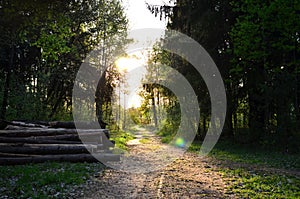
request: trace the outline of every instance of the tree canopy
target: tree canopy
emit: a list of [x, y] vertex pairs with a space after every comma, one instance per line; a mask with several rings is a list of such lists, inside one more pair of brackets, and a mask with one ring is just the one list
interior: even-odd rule
[[[253, 143], [262, 143], [268, 145], [276, 145], [288, 148], [296, 148], [294, 140], [300, 135], [297, 131], [299, 120], [299, 72], [300, 54], [299, 47], [300, 39], [299, 35], [300, 25], [300, 2], [292, 0], [262, 1], [257, 0], [243, 1], [178, 0], [173, 2], [174, 6], [164, 6], [148, 5], [148, 9], [156, 15], [165, 16], [169, 18], [168, 28], [183, 32], [197, 41], [205, 48], [215, 61], [222, 75], [227, 90], [227, 114], [225, 127], [222, 135], [232, 137], [240, 142]], [[199, 75], [195, 73], [192, 66], [176, 56], [162, 52], [154, 56], [156, 60], [165, 63], [169, 58], [169, 65], [182, 73], [189, 81], [193, 87], [198, 97], [202, 120], [200, 124], [199, 135], [205, 134], [210, 115], [210, 103], [208, 92], [204, 82]]]
[[[1, 15], [0, 24], [1, 33], [0, 38], [1, 76], [0, 74], [1, 88], [0, 93], [1, 119], [23, 119], [32, 120], [37, 119], [41, 120], [64, 119], [71, 118], [72, 96], [73, 83], [77, 72], [86, 55], [97, 46], [105, 46], [113, 36], [127, 31], [127, 20], [120, 2], [116, 0], [95, 0], [87, 1], [83, 0], [53, 1], [6, 0], [0, 2], [0, 11]], [[113, 49], [107, 49], [99, 54], [103, 58], [98, 63], [98, 69], [104, 68], [109, 59], [109, 52]], [[106, 92], [102, 98], [111, 96], [113, 92]], [[113, 86], [111, 79], [108, 79], [107, 85]]]

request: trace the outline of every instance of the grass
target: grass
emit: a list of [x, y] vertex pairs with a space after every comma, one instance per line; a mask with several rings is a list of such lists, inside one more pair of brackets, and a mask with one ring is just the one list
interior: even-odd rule
[[[81, 187], [79, 185], [84, 185], [91, 176], [105, 169], [104, 165], [100, 163], [68, 163], [46, 162], [48, 163], [11, 166], [0, 166], [0, 198], [31, 198], [35, 199], [42, 198], [74, 198], [68, 194]], [[125, 143], [134, 138], [130, 133], [122, 131], [111, 131], [111, 139], [115, 141], [117, 147], [123, 149], [127, 149]]]
[[110, 133], [111, 139], [115, 141], [115, 146], [119, 148], [120, 149], [124, 150], [128, 150], [127, 146], [126, 145], [127, 142], [133, 139], [134, 139], [134, 137], [131, 133], [123, 131], [119, 130], [121, 131], [111, 130]]
[[[220, 160], [227, 160], [239, 163], [254, 164], [258, 164], [264, 166], [279, 168], [290, 169], [300, 169], [300, 154], [288, 154], [273, 150], [268, 150], [257, 147], [241, 145], [230, 141], [219, 141], [210, 153], [209, 156], [216, 158]], [[201, 143], [197, 142], [192, 144], [189, 150], [195, 152], [200, 151]]]
[[220, 171], [223, 175], [224, 180], [229, 184], [227, 192], [234, 193], [238, 196], [242, 198], [300, 198], [300, 180], [294, 177], [282, 175], [266, 174], [261, 172], [257, 172], [249, 171], [242, 169], [224, 169]]
[[149, 138], [142, 138], [144, 139], [140, 139], [139, 142], [143, 144], [146, 144], [151, 142]]
[[35, 164], [26, 165], [8, 166], [0, 166], [0, 197], [4, 199], [6, 195], [10, 198], [70, 198], [69, 194], [72, 189], [77, 186], [84, 184], [88, 180], [90, 176], [99, 172], [105, 168], [105, 166], [99, 163], [63, 163], [47, 162], [49, 163]]
[[[244, 146], [228, 141], [219, 141], [209, 155], [209, 156], [218, 160], [236, 163], [242, 163], [250, 166], [246, 168], [236, 168], [229, 163], [229, 167], [222, 165], [218, 168], [223, 177], [224, 181], [227, 182], [228, 188], [227, 192], [236, 194], [240, 198], [300, 198], [300, 179], [294, 176], [271, 172], [266, 172], [267, 168], [273, 167], [279, 169], [286, 169], [299, 170], [300, 166], [300, 154], [285, 154], [279, 151], [274, 150], [274, 151], [263, 149], [259, 147]], [[193, 143], [189, 149], [191, 152], [197, 152], [200, 150], [201, 144], [199, 143]], [[261, 167], [265, 167], [266, 171], [257, 171], [254, 166], [258, 165]]]

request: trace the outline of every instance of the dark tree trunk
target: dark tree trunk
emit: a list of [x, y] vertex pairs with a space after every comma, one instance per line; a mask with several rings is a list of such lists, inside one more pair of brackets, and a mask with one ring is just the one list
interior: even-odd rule
[[233, 137], [233, 122], [232, 118], [234, 113], [233, 112], [233, 104], [230, 93], [228, 96], [227, 94], [227, 108], [225, 122], [224, 126], [223, 135], [225, 137]]
[[50, 119], [53, 118], [53, 117], [57, 111], [57, 110], [59, 106], [62, 102], [63, 97], [64, 93], [64, 91], [60, 91], [60, 92], [59, 96], [57, 96], [54, 106], [52, 108], [51, 112], [49, 116]]
[[265, 133], [265, 119], [266, 111], [265, 94], [263, 89], [262, 88], [262, 84], [263, 86], [265, 80], [264, 77], [264, 70], [262, 64], [260, 67], [257, 63], [257, 66], [253, 66], [253, 67], [252, 71], [249, 71], [248, 82], [249, 107], [249, 126], [251, 133], [252, 141], [254, 142], [258, 141], [261, 136]]
[[106, 70], [105, 70], [102, 75], [98, 82], [96, 91], [95, 95], [96, 111], [96, 116], [100, 126], [102, 127], [100, 128], [106, 128], [106, 124], [107, 123], [103, 122], [103, 109], [105, 94], [107, 92], [106, 83]]
[[154, 91], [152, 87], [151, 96], [152, 103], [153, 115], [154, 122], [156, 129], [158, 127], [158, 123], [157, 114], [155, 100]]
[[249, 108], [250, 106], [249, 113], [249, 125], [251, 132], [253, 140], [253, 141], [257, 141], [262, 134], [264, 133], [265, 125], [265, 117], [264, 110], [263, 110], [261, 102], [256, 100], [249, 96]]
[[9, 62], [6, 68], [5, 73], [5, 80], [4, 85], [3, 98], [2, 102], [1, 109], [0, 119], [4, 119], [6, 118], [6, 114], [8, 103], [9, 93], [10, 87], [11, 75], [13, 67], [14, 58], [14, 54], [15, 48], [14, 50], [14, 45], [12, 45], [10, 51], [10, 57]]

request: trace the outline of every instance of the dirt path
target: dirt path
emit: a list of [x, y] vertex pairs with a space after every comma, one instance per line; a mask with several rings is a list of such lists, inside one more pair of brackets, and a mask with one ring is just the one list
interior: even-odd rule
[[[234, 195], [230, 194], [226, 194], [226, 187], [225, 183], [213, 164], [212, 165], [209, 158], [202, 158], [192, 153], [185, 153], [184, 155], [167, 166], [160, 170], [148, 173], [130, 173], [109, 169], [106, 170], [93, 180], [98, 181], [86, 191], [84, 198], [156, 198], [234, 198]], [[144, 161], [153, 161], [154, 164], [160, 164], [160, 160], [151, 157], [148, 155], [153, 153], [156, 149], [165, 147], [156, 136], [149, 132], [142, 130], [136, 135], [137, 139], [131, 141], [127, 144], [131, 147], [130, 154], [131, 158], [141, 159]], [[136, 167], [141, 165], [132, 165]]]

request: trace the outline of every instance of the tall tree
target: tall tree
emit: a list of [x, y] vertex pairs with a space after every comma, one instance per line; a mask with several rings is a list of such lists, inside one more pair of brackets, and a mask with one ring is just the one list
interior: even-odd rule
[[234, 5], [239, 15], [237, 22], [231, 32], [231, 36], [233, 41], [233, 52], [234, 58], [233, 60], [232, 71], [235, 77], [241, 81], [243, 86], [246, 91], [244, 97], [247, 97], [249, 105], [249, 125], [255, 141], [257, 141], [262, 135], [270, 133], [274, 127], [282, 139], [286, 140], [291, 132], [292, 107], [297, 110], [297, 104], [294, 104], [295, 100], [289, 96], [296, 96], [297, 86], [295, 81], [297, 72], [297, 67], [299, 64], [299, 57], [295, 56], [299, 53], [299, 11], [300, 7], [299, 1], [281, 1], [281, 0], [270, 2], [252, 0], [244, 2], [236, 2]]
[[[186, 34], [194, 39], [204, 47], [212, 57], [216, 63], [224, 79], [229, 79], [230, 61], [231, 54], [224, 53], [231, 47], [230, 43], [229, 32], [234, 21], [235, 16], [231, 10], [230, 1], [185, 0], [174, 1], [174, 7], [168, 6], [148, 6], [151, 11], [155, 13], [164, 12], [166, 16], [170, 18], [169, 21], [168, 28], [176, 30]], [[202, 129], [198, 129], [204, 133], [206, 133], [207, 120], [209, 119], [210, 111], [210, 103], [208, 91], [204, 81], [190, 64], [181, 59], [172, 57], [173, 63], [170, 65], [175, 68], [187, 78], [193, 87], [198, 97], [201, 111], [201, 117], [204, 118], [202, 124]], [[232, 119], [231, 115], [233, 114], [235, 105], [232, 95], [233, 91], [233, 84], [229, 81], [225, 81], [226, 85], [228, 100], [228, 111], [226, 121], [226, 130], [224, 131], [229, 136], [233, 136], [232, 123]]]
[[[15, 1], [7, 0], [0, 2], [1, 17], [0, 22], [2, 33], [0, 37], [1, 42], [0, 46], [1, 60], [1, 83], [3, 82], [0, 95], [1, 103], [1, 118], [38, 119], [64, 119], [60, 117], [70, 117], [72, 101], [71, 99], [74, 80], [77, 72], [82, 62], [88, 53], [107, 37], [116, 33], [126, 31], [127, 23], [120, 2], [116, 0], [106, 1], [102, 0], [82, 1], [39, 1], [35, 0]], [[107, 85], [113, 85], [113, 78], [109, 79]], [[105, 53], [109, 54], [112, 48]], [[99, 62], [98, 65], [104, 64]]]

